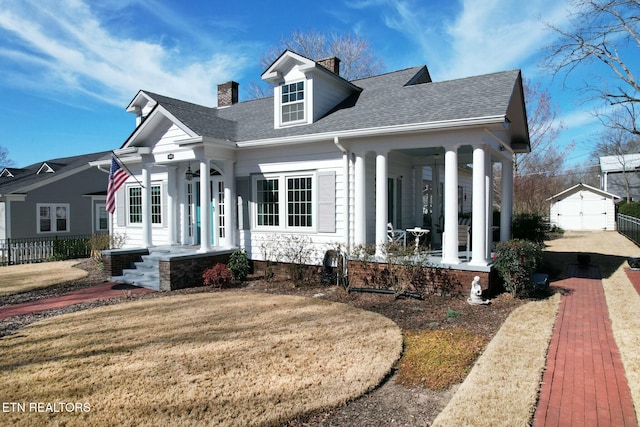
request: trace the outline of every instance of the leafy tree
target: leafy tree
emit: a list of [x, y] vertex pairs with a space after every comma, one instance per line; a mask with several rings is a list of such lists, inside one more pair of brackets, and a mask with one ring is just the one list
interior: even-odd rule
[[575, 12], [570, 15], [570, 26], [567, 30], [551, 24], [547, 25], [561, 36], [548, 48], [548, 54], [544, 65], [555, 72], [566, 71], [567, 75], [582, 66], [597, 63], [605, 66], [594, 69], [606, 71], [592, 76], [586, 81], [584, 89], [594, 98], [600, 98], [608, 108], [597, 113], [606, 126], [620, 129], [636, 135], [640, 135], [638, 127], [638, 109], [640, 109], [640, 84], [634, 75], [631, 61], [637, 57], [640, 46], [640, 0], [573, 0], [572, 7]]

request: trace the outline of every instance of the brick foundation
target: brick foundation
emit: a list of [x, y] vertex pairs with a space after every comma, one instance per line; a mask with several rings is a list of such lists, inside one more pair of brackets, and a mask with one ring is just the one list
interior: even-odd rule
[[148, 255], [149, 253], [147, 249], [134, 249], [130, 250], [110, 250], [102, 252], [102, 258], [104, 269], [111, 277], [123, 275], [123, 269], [128, 269], [133, 267], [133, 262], [142, 262], [142, 255]]
[[215, 266], [218, 263], [227, 264], [231, 255], [232, 251], [227, 252], [176, 257], [159, 261], [160, 283], [160, 290], [164, 291], [203, 286], [203, 276], [204, 271]]
[[350, 260], [348, 266], [348, 277], [350, 287], [359, 288], [377, 288], [381, 289], [392, 288], [394, 280], [403, 284], [413, 283], [407, 287], [407, 291], [420, 293], [424, 295], [433, 294], [468, 294], [470, 286], [475, 276], [479, 276], [481, 285], [485, 289], [490, 288], [490, 272], [485, 272], [437, 267], [413, 267], [401, 265], [394, 265], [390, 266], [386, 263], [379, 263]]

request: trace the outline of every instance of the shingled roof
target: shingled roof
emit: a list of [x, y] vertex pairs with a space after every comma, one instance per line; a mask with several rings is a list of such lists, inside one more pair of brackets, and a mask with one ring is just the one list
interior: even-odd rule
[[[14, 176], [3, 174], [0, 178], [0, 196], [5, 196], [9, 194], [19, 194], [35, 185], [44, 184], [48, 181], [61, 175], [83, 170], [89, 168], [89, 162], [108, 157], [109, 151], [48, 160], [32, 164], [23, 168], [4, 168]], [[45, 162], [53, 171], [53, 173], [47, 172], [37, 173]]]
[[186, 102], [145, 91], [146, 94], [200, 136], [239, 142], [363, 129], [390, 126], [460, 120], [496, 116], [506, 116], [520, 74], [519, 70], [508, 71], [440, 82], [426, 82], [418, 84], [409, 84], [418, 74], [427, 72], [426, 66], [410, 68], [368, 78], [353, 81], [362, 91], [351, 96], [323, 117], [308, 125], [277, 128], [273, 127], [273, 97], [241, 102], [225, 108], [212, 108]]

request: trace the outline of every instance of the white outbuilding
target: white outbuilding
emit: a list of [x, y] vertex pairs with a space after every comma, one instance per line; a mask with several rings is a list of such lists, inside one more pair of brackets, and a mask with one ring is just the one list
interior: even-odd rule
[[550, 223], [565, 230], [585, 231], [590, 230], [615, 230], [615, 201], [621, 197], [585, 184], [580, 183], [553, 196], [548, 199], [551, 203], [550, 210]]

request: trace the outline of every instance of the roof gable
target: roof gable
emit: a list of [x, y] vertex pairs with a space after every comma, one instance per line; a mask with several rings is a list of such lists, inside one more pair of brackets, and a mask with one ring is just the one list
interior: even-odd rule
[[43, 162], [42, 164], [36, 173], [36, 175], [38, 175], [42, 173], [55, 173], [55, 171], [47, 162]]
[[599, 195], [603, 197], [615, 199], [620, 199], [620, 197], [611, 193], [607, 192], [583, 183], [579, 183], [547, 199], [549, 201], [557, 201], [562, 199], [566, 197], [579, 191], [588, 191]]

